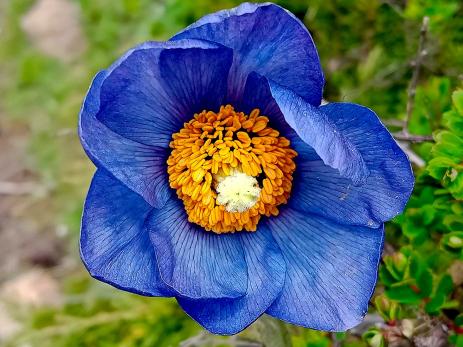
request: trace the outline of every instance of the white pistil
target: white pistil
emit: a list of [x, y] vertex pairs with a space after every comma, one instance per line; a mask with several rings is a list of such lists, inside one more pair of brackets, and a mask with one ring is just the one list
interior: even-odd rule
[[216, 175], [217, 183], [216, 191], [218, 195], [216, 200], [217, 204], [225, 206], [226, 211], [231, 212], [245, 212], [254, 206], [259, 199], [261, 190], [255, 177], [246, 174], [236, 170], [227, 176], [222, 176]]

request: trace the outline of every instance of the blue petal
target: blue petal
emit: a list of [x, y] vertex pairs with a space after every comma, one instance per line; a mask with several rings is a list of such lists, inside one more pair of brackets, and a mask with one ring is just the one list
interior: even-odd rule
[[79, 123], [79, 134], [83, 147], [96, 166], [107, 170], [128, 187], [139, 194], [154, 207], [160, 207], [164, 205], [171, 193], [168, 183], [166, 164], [168, 153], [165, 148], [145, 145], [128, 139], [112, 131], [99, 121], [94, 116], [99, 107], [99, 93], [101, 85], [107, 75], [107, 71], [101, 71], [95, 77], [89, 90], [80, 114]]
[[92, 276], [115, 287], [135, 293], [150, 296], [171, 296], [171, 291], [160, 278], [154, 251], [147, 231], [144, 227], [145, 221], [152, 207], [141, 198], [102, 170], [98, 170], [94, 177], [85, 203], [82, 221], [80, 244], [82, 260]]
[[340, 174], [345, 177], [350, 178], [354, 184], [359, 184], [364, 183], [369, 174], [369, 171], [361, 154], [356, 146], [351, 139], [347, 138], [327, 116], [317, 108], [311, 105], [297, 95], [291, 90], [281, 86], [272, 81], [269, 81], [270, 90], [272, 95], [279, 107], [286, 121], [295, 131], [304, 142], [311, 146], [327, 165], [339, 170]]
[[101, 87], [100, 98], [100, 106], [96, 117], [111, 130], [129, 139], [148, 145], [167, 147], [171, 140], [172, 134], [180, 129], [184, 122], [192, 118], [193, 114], [205, 109], [217, 110], [222, 103], [226, 92], [228, 74], [232, 61], [232, 50], [216, 44], [199, 40], [182, 40], [174, 42], [148, 42], [131, 50], [108, 69], [108, 74]]
[[402, 212], [413, 190], [414, 178], [410, 164], [406, 156], [372, 110], [365, 107], [353, 104], [343, 103], [331, 103], [319, 108], [353, 144], [359, 150], [370, 172], [370, 176], [363, 185], [356, 186], [348, 179], [341, 177], [337, 171], [325, 165], [310, 147], [297, 144], [297, 140], [292, 142], [299, 154], [290, 204], [293, 208], [325, 216], [341, 223], [363, 225], [378, 227], [384, 222], [394, 217]]
[[79, 133], [83, 147], [96, 166], [104, 168], [131, 189], [139, 194], [154, 207], [162, 207], [170, 196], [166, 168], [166, 160], [168, 156], [168, 143], [173, 133], [179, 130], [185, 120], [191, 117], [193, 112], [211, 107], [219, 107], [225, 92], [227, 75], [231, 62], [231, 51], [216, 44], [195, 40], [185, 40], [172, 43], [146, 43], [128, 52], [108, 70], [100, 72], [94, 79], [86, 97], [79, 116]]
[[270, 122], [269, 126], [279, 131], [284, 136], [291, 138], [298, 137], [294, 130], [290, 127], [277, 104], [271, 94], [269, 84], [267, 78], [251, 71], [246, 81], [243, 98], [238, 107], [239, 110], [249, 115], [253, 109], [259, 109], [261, 114], [267, 116]]
[[234, 59], [228, 83], [229, 91], [229, 102], [236, 105], [242, 98], [247, 76], [252, 70], [293, 90], [311, 104], [317, 106], [321, 103], [324, 79], [317, 51], [310, 34], [303, 24], [292, 13], [272, 3], [256, 4], [244, 3], [239, 6], [230, 10], [224, 10], [204, 17], [172, 38], [174, 40], [189, 38], [204, 39], [222, 44], [234, 50]]
[[233, 298], [240, 297], [246, 294], [248, 277], [243, 249], [238, 234], [217, 234], [207, 231], [195, 224], [189, 222], [182, 203], [178, 198], [171, 198], [164, 208], [153, 210], [149, 217], [147, 224], [155, 250], [162, 279], [180, 295], [192, 298]]
[[383, 227], [374, 229], [336, 224], [326, 219], [286, 208], [277, 217], [267, 219], [264, 223], [272, 233], [283, 254], [287, 266], [285, 284], [279, 297], [267, 311], [270, 315], [288, 322], [317, 330], [336, 331], [344, 331], [360, 323], [367, 311], [369, 301], [373, 293], [377, 277], [377, 270], [382, 250], [384, 233]]
[[361, 154], [352, 141], [342, 134], [333, 122], [318, 108], [308, 103], [292, 91], [255, 73], [251, 73], [246, 84], [244, 100], [241, 107], [246, 112], [256, 107], [261, 109], [263, 114], [269, 116], [271, 124], [285, 136], [289, 138], [300, 138], [314, 149], [327, 165], [339, 170], [342, 175], [351, 179], [356, 185], [365, 181], [369, 173]]
[[268, 230], [261, 229], [254, 233], [240, 233], [237, 237], [241, 238], [247, 265], [248, 277], [248, 287], [246, 295], [240, 298], [234, 299], [198, 300], [178, 298], [179, 303], [185, 311], [211, 333], [225, 335], [232, 335], [241, 331], [257, 319], [272, 303], [278, 295], [283, 287], [285, 275], [285, 263], [280, 251], [271, 234]]

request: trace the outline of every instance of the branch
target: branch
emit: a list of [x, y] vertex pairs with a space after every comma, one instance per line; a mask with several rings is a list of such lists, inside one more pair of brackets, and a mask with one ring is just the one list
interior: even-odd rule
[[429, 17], [425, 16], [423, 19], [421, 28], [420, 33], [420, 37], [417, 55], [415, 59], [412, 63], [414, 67], [412, 78], [409, 85], [407, 95], [406, 119], [404, 123], [402, 131], [404, 134], [408, 134], [408, 126], [414, 109], [416, 90], [419, 78], [421, 67], [423, 63], [424, 59], [428, 53], [425, 47], [427, 35], [429, 27]]
[[404, 124], [404, 122], [403, 120], [395, 119], [382, 119], [382, 121], [385, 125], [394, 127], [398, 127], [403, 128]]
[[398, 143], [401, 148], [406, 154], [411, 162], [416, 165], [416, 166], [421, 168], [425, 166], [426, 162], [417, 154], [410, 148], [410, 143], [406, 142], [398, 141]]
[[410, 134], [407, 132], [401, 131], [403, 132], [393, 133], [393, 135], [396, 140], [409, 142], [416, 143], [425, 142], [429, 142], [434, 141], [433, 137], [430, 135], [414, 135]]

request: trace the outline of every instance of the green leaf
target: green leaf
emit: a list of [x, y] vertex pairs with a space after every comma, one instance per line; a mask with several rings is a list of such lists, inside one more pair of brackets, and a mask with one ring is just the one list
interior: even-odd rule
[[453, 214], [447, 215], [443, 218], [443, 222], [444, 224], [449, 230], [454, 231], [459, 230], [463, 230], [463, 214], [459, 211], [452, 211], [455, 213], [459, 213], [457, 214]]
[[438, 127], [438, 122], [442, 114], [450, 108], [450, 100], [449, 96], [450, 92], [450, 81], [446, 78], [431, 78], [426, 84], [418, 86], [415, 97], [415, 105], [409, 125], [409, 129], [412, 133], [424, 135], [433, 133], [431, 132]]
[[455, 231], [457, 232], [452, 232], [448, 234], [447, 234], [443, 237], [442, 242], [445, 246], [455, 249], [459, 249], [463, 248], [463, 232], [461, 231]]
[[421, 291], [421, 295], [424, 297], [428, 297], [431, 293], [433, 288], [433, 280], [432, 273], [428, 270], [426, 270], [422, 272], [422, 273], [418, 275], [417, 279], [417, 283], [418, 287]]
[[458, 91], [454, 91], [452, 95], [452, 100], [453, 104], [460, 115], [463, 117], [463, 90], [456, 90]]
[[436, 145], [434, 146], [432, 151], [435, 156], [444, 156], [455, 161], [455, 163], [459, 163], [463, 156], [463, 139], [458, 136], [450, 131], [445, 130], [439, 132], [434, 136], [436, 141]]
[[440, 308], [444, 305], [445, 301], [445, 296], [440, 294], [436, 294], [426, 305], [425, 308], [426, 312], [432, 314], [437, 314]]
[[453, 109], [443, 114], [443, 122], [446, 126], [448, 128], [453, 132], [459, 136], [463, 136], [463, 113], [460, 113]]
[[388, 270], [386, 266], [381, 266], [379, 270], [379, 276], [381, 283], [382, 283], [387, 286], [391, 286], [393, 284], [397, 282], [397, 280]]
[[402, 280], [404, 277], [405, 272], [408, 264], [408, 260], [406, 256], [404, 254], [400, 253], [395, 253], [394, 255], [386, 257], [384, 257], [384, 263], [387, 269], [392, 276], [398, 281]]
[[378, 328], [371, 328], [361, 336], [367, 342], [368, 346], [373, 347], [384, 347], [385, 345], [385, 340], [381, 332]]
[[436, 293], [441, 293], [444, 295], [448, 295], [452, 292], [453, 288], [453, 282], [451, 276], [447, 274], [445, 274], [439, 283]]
[[430, 161], [427, 167], [427, 169], [430, 175], [435, 178], [439, 180], [442, 180], [447, 174], [447, 173], [455, 167], [457, 163], [454, 160], [447, 157], [436, 157]]
[[454, 321], [455, 325], [460, 326], [458, 327], [462, 327], [463, 325], [463, 313], [460, 313], [455, 319]]
[[393, 286], [385, 290], [386, 295], [391, 299], [404, 304], [417, 304], [422, 300], [422, 295], [414, 289], [409, 285], [402, 285], [398, 286]]
[[376, 309], [383, 319], [388, 322], [390, 321], [394, 321], [400, 318], [401, 314], [401, 309], [400, 305], [393, 301], [388, 299], [385, 295], [380, 295], [375, 298], [374, 302]]
[[422, 222], [424, 225], [428, 225], [431, 224], [435, 217], [436, 211], [433, 205], [431, 204], [427, 205], [424, 205], [421, 210], [422, 218]]
[[431, 300], [427, 303], [425, 308], [428, 313], [438, 313], [439, 310], [444, 307], [448, 295], [452, 292], [453, 288], [453, 282], [451, 276], [445, 273], [442, 277]]

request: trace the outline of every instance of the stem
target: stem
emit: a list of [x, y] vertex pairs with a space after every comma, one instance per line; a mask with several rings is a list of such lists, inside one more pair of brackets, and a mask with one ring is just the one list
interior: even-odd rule
[[331, 341], [332, 342], [331, 346], [334, 347], [341, 347], [341, 343], [340, 342], [337, 338], [336, 333], [332, 332], [334, 333], [330, 333]]

